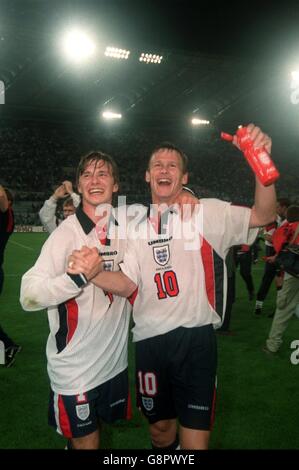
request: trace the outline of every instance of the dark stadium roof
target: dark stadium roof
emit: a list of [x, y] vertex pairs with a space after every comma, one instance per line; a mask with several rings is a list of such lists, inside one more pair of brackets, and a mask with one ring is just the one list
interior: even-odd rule
[[[73, 0], [0, 0], [0, 78], [6, 86], [6, 104], [0, 107], [1, 114], [8, 117], [47, 119], [60, 121], [74, 119], [96, 119], [100, 112], [108, 105], [120, 111], [129, 122], [147, 121], [181, 123], [196, 114], [218, 126], [236, 126], [239, 122], [253, 121], [265, 126], [280, 125], [282, 119], [286, 128], [298, 120], [298, 109], [290, 103], [289, 73], [296, 57], [299, 65], [299, 52], [298, 3], [277, 2], [223, 2], [222, 7], [213, 1], [179, 1]], [[103, 46], [112, 45], [132, 49], [129, 61], [114, 61], [104, 57], [102, 51], [88, 66], [79, 68], [67, 63], [59, 54], [58, 44], [59, 34], [73, 22], [89, 29]], [[138, 62], [138, 53], [144, 51], [161, 53], [164, 59], [161, 65], [146, 65]]]

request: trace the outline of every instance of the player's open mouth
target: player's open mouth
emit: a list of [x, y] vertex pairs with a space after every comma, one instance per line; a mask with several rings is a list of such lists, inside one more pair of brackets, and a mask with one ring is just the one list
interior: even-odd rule
[[157, 180], [159, 186], [169, 186], [171, 184], [171, 180], [166, 178], [162, 178]]
[[97, 188], [99, 189], [93, 189], [89, 191], [89, 194], [102, 194], [104, 193], [104, 189], [103, 189]]

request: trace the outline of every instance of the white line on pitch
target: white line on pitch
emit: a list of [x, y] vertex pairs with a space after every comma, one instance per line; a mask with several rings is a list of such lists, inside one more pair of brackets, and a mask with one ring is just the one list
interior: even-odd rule
[[35, 251], [34, 250], [33, 248], [19, 243], [14, 241], [9, 240], [9, 243], [11, 243], [26, 249], [31, 251]]

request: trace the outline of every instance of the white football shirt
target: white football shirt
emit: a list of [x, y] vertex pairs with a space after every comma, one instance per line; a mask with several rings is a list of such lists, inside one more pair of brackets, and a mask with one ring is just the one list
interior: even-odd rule
[[168, 332], [180, 326], [195, 327], [210, 324], [220, 326], [225, 312], [227, 281], [225, 258], [231, 245], [253, 244], [259, 229], [248, 229], [251, 209], [237, 206], [215, 199], [202, 199], [191, 219], [195, 224], [184, 231], [180, 217], [176, 212], [168, 211], [168, 219], [164, 227], [164, 233], [157, 233], [148, 217], [137, 226], [130, 224], [127, 248], [121, 269], [138, 287], [138, 293], [135, 300], [133, 310], [134, 325], [133, 332], [133, 340], [138, 341]]
[[[131, 307], [126, 299], [109, 294], [89, 283], [84, 286], [79, 276], [71, 278], [66, 272], [68, 257], [74, 249], [79, 249], [84, 245], [98, 248], [105, 261], [106, 269], [115, 271], [119, 270], [119, 262], [123, 260], [126, 240], [117, 238], [118, 224], [112, 217], [112, 225], [108, 230], [107, 245], [100, 245], [93, 222], [89, 219], [80, 206], [75, 215], [69, 216], [48, 238], [35, 265], [23, 276], [21, 287], [21, 303], [24, 309], [32, 311], [48, 308], [48, 316], [50, 331], [47, 344], [48, 373], [53, 391], [60, 394], [73, 395], [88, 391], [109, 380], [127, 368], [127, 350], [129, 319]], [[109, 232], [113, 225], [116, 236], [109, 240]]]

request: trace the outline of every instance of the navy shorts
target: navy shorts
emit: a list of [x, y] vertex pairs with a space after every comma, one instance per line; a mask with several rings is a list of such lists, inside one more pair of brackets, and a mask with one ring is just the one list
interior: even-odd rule
[[75, 438], [85, 436], [95, 431], [98, 427], [99, 419], [107, 423], [111, 423], [119, 419], [129, 419], [131, 414], [131, 405], [129, 392], [128, 375], [127, 369], [115, 377], [101, 385], [87, 392], [84, 392], [78, 395], [61, 395], [52, 391], [50, 392], [48, 420], [50, 425], [56, 428], [57, 432], [68, 438]]
[[178, 418], [180, 424], [185, 427], [200, 430], [210, 430], [214, 414], [217, 353], [216, 337], [212, 325], [207, 325], [200, 327], [190, 328], [180, 327], [165, 334], [136, 342], [136, 356], [137, 404], [151, 424], [161, 420]]

